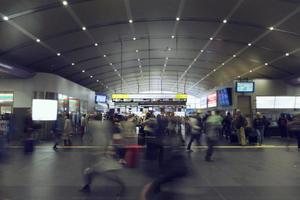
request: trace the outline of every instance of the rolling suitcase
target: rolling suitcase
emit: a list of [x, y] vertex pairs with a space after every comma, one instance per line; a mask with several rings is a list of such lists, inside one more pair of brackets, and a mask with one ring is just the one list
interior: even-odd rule
[[26, 139], [24, 142], [24, 153], [32, 153], [34, 150], [34, 140], [32, 139]]

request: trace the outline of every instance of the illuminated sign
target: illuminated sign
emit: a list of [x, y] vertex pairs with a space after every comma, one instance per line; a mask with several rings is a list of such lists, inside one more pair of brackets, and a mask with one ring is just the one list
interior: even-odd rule
[[14, 102], [13, 101], [14, 95], [12, 94], [14, 93], [0, 93], [0, 103]]
[[145, 94], [112, 94], [112, 99], [184, 99], [182, 100], [187, 99], [187, 95], [185, 94], [156, 94], [149, 93]]
[[129, 95], [127, 94], [112, 94], [112, 99], [128, 99], [129, 97]]
[[187, 94], [176, 94], [176, 99], [187, 99]]
[[217, 95], [218, 94], [214, 93], [207, 96], [207, 104], [208, 108], [216, 107], [217, 105]]

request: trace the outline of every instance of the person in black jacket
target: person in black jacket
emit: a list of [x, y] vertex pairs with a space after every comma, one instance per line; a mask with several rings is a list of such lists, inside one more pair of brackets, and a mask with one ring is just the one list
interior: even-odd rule
[[264, 130], [265, 122], [260, 112], [257, 112], [256, 115], [255, 119], [253, 121], [253, 127], [255, 130], [257, 134], [258, 144], [261, 145], [262, 145], [264, 137]]

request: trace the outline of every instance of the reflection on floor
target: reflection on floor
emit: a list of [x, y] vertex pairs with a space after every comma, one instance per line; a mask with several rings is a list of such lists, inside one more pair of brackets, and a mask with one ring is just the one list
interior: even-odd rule
[[[184, 153], [191, 171], [190, 175], [162, 187], [161, 193], [154, 195], [152, 199], [177, 200], [238, 200], [242, 199], [249, 200], [294, 200], [300, 197], [300, 175], [299, 171], [300, 165], [299, 151], [294, 147], [276, 148], [234, 149], [220, 148], [215, 153], [215, 161], [208, 163], [203, 160], [205, 149], [197, 149], [192, 153]], [[82, 177], [83, 169], [89, 166], [102, 156], [102, 150], [95, 148], [85, 148], [61, 149], [57, 152], [53, 151], [51, 147], [47, 145], [43, 148], [39, 148], [32, 154], [24, 155], [21, 148], [9, 148], [6, 160], [0, 162], [0, 199], [19, 200], [64, 200], [68, 199], [81, 200], [108, 200], [116, 199], [115, 195], [118, 189], [114, 183], [98, 178], [92, 188], [92, 194], [83, 194], [78, 191], [83, 182]], [[138, 200], [144, 186], [164, 172], [158, 170], [157, 162], [145, 160], [141, 155], [140, 165], [136, 168], [124, 168], [118, 173], [127, 186], [127, 191], [123, 199], [129, 199]], [[105, 122], [92, 124], [90, 128], [90, 140], [85, 140], [84, 145], [104, 146], [109, 143], [107, 134], [109, 125]], [[285, 144], [278, 141], [266, 141], [273, 145], [280, 145], [285, 146]]]

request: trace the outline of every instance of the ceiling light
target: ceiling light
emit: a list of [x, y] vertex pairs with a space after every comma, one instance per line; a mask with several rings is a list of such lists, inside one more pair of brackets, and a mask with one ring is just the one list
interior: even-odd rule
[[268, 66], [268, 63], [264, 63], [265, 66]]
[[119, 77], [122, 75], [118, 74]]
[[237, 76], [239, 78], [242, 76]]
[[176, 37], [173, 35], [170, 37], [173, 39]]
[[233, 56], [234, 57], [236, 57], [235, 53]]
[[103, 56], [103, 57], [107, 57], [105, 53]]
[[66, 1], [62, 1], [62, 4], [65, 6], [69, 5], [68, 4], [68, 2]]
[[76, 65], [74, 64], [76, 63], [71, 63], [72, 66]]
[[86, 29], [85, 25], [84, 27], [83, 25], [82, 30], [85, 31]]
[[168, 60], [168, 57], [166, 57], [166, 60]]
[[224, 24], [228, 22], [227, 21], [225, 18], [223, 21]]
[[165, 67], [168, 65], [164, 64], [164, 68]]
[[204, 51], [202, 48], [201, 52], [203, 53]]
[[137, 48], [136, 50], [135, 50], [137, 54], [139, 51]]
[[177, 16], [176, 21], [179, 21], [181, 19], [178, 17]]
[[274, 27], [269, 27], [269, 30], [274, 30]]
[[61, 56], [61, 53], [57, 53], [57, 56]]
[[289, 53], [286, 53], [285, 56], [289, 56]]
[[98, 43], [94, 43], [94, 46], [98, 46]]
[[93, 78], [92, 74], [90, 77], [91, 78]]
[[248, 42], [248, 46], [251, 46], [253, 44], [249, 43]]
[[117, 72], [117, 69], [114, 69], [115, 72]]
[[169, 48], [168, 47], [168, 51], [171, 51], [173, 49]]
[[210, 37], [210, 40], [213, 40], [213, 37]]
[[37, 42], [39, 43], [40, 41], [41, 40], [37, 38], [36, 41]]
[[139, 69], [140, 68], [143, 66], [139, 65]]
[[114, 64], [110, 63], [108, 64], [111, 66]]
[[133, 23], [133, 20], [131, 19], [130, 18], [129, 23]]
[[252, 73], [254, 71], [251, 70], [248, 72]]
[[99, 80], [96, 80], [96, 82], [99, 82]]
[[85, 70], [82, 70], [82, 73], [85, 73]]
[[225, 64], [226, 63], [222, 63], [223, 67]]
[[215, 72], [216, 70], [217, 69], [212, 70]]
[[133, 40], [136, 40], [136, 37], [133, 37]]
[[105, 87], [108, 89], [108, 86]]
[[198, 60], [195, 58], [194, 61], [195, 62]]
[[10, 19], [6, 16], [3, 16], [3, 20], [6, 21]]
[[136, 59], [139, 61], [140, 61], [140, 58]]

